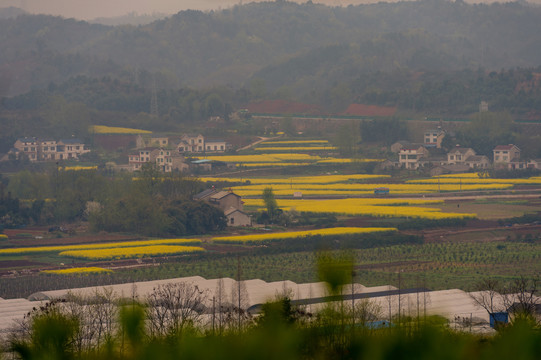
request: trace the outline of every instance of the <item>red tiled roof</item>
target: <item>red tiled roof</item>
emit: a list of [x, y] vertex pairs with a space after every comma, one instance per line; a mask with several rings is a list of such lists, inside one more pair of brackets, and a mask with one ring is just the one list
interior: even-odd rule
[[494, 150], [510, 150], [516, 145], [510, 144], [508, 145], [499, 145], [494, 148]]

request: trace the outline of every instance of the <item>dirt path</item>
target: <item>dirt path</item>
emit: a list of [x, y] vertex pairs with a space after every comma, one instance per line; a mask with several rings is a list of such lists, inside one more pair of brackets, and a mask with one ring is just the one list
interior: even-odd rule
[[278, 139], [282, 137], [282, 135], [278, 135], [280, 136], [270, 137], [259, 137], [259, 140], [256, 141], [246, 146], [239, 149], [238, 150], [240, 151], [249, 149], [260, 143], [264, 142], [265, 141]]

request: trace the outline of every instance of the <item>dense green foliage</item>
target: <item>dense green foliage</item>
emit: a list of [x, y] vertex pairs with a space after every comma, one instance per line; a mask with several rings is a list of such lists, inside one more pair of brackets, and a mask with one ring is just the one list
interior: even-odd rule
[[202, 188], [199, 182], [182, 178], [179, 174], [165, 175], [159, 172], [150, 164], [143, 169], [138, 178], [133, 178], [129, 175], [110, 178], [101, 170], [66, 171], [50, 168], [48, 172], [37, 173], [26, 171], [17, 173], [10, 177], [7, 186], [0, 182], [0, 218], [5, 219], [2, 223], [5, 227], [13, 227], [36, 224], [44, 225], [82, 220], [88, 220], [95, 230], [119, 231], [149, 235], [176, 235], [199, 234], [223, 229], [226, 225], [223, 212], [205, 203], [192, 201], [191, 197]]

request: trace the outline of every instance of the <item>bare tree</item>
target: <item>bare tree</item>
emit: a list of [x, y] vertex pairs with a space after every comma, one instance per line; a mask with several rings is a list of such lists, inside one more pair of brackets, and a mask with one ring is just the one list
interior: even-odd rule
[[249, 299], [248, 293], [246, 287], [245, 282], [238, 279], [233, 285], [232, 289], [231, 302], [232, 306], [228, 314], [226, 313], [229, 316], [233, 316], [236, 321], [236, 327], [239, 332], [243, 327], [251, 318], [250, 314], [248, 313]]
[[475, 303], [487, 311], [489, 315], [490, 315], [496, 312], [504, 311], [505, 307], [501, 294], [503, 288], [502, 287], [499, 281], [492, 279], [485, 279], [477, 284], [476, 287], [479, 291], [474, 293], [469, 293], [470, 296]]
[[216, 304], [215, 304], [213, 312], [213, 316], [217, 322], [217, 326], [218, 334], [221, 335], [226, 328], [227, 323], [226, 320], [226, 314], [232, 306], [228, 300], [228, 296], [227, 296], [223, 278], [217, 280], [217, 285], [215, 295]]
[[90, 301], [89, 315], [89, 319], [96, 332], [95, 337], [95, 343], [98, 350], [102, 344], [112, 340], [116, 329], [116, 322], [118, 315], [118, 298], [111, 288], [103, 288], [101, 291], [96, 289]]
[[157, 286], [148, 297], [147, 302], [148, 307], [147, 314], [150, 336], [176, 335], [180, 334], [189, 327], [193, 328], [197, 326], [205, 309], [205, 302], [208, 295], [206, 291], [202, 291], [192, 283], [180, 282]]
[[527, 317], [536, 318], [539, 306], [541, 308], [541, 301], [539, 285], [539, 279], [529, 279], [522, 277], [514, 280], [504, 289], [504, 302], [506, 309], [516, 317], [526, 316]]
[[382, 319], [384, 316], [384, 312], [381, 306], [375, 302], [368, 299], [363, 299], [356, 302], [354, 310], [352, 314], [354, 324], [357, 324], [365, 327], [368, 323]]

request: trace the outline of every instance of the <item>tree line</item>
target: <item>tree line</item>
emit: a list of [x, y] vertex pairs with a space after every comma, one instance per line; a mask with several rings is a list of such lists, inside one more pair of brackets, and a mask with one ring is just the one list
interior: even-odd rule
[[5, 227], [14, 227], [26, 225], [45, 225], [88, 220], [93, 230], [117, 231], [135, 233], [154, 236], [200, 234], [225, 228], [226, 222], [223, 212], [203, 202], [192, 201], [192, 196], [204, 188], [199, 181], [184, 178], [179, 174], [165, 175], [161, 173], [151, 164], [146, 164], [138, 177], [128, 174], [111, 177], [103, 170], [64, 171], [53, 164], [47, 172], [35, 173], [27, 171], [16, 173], [0, 184], [0, 216], [10, 220], [3, 222]]

